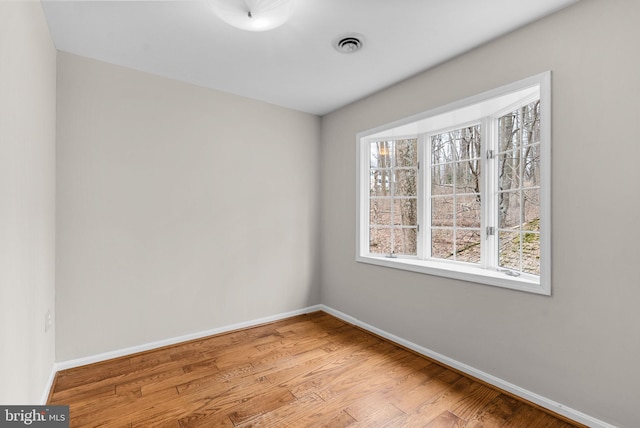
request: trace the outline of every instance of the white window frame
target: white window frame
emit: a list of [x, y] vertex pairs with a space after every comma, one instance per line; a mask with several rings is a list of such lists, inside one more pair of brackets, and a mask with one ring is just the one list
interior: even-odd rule
[[[437, 108], [375, 128], [360, 132], [356, 135], [357, 147], [357, 200], [356, 261], [381, 266], [546, 295], [551, 295], [551, 71], [543, 73]], [[421, 189], [427, 189], [430, 165], [425, 162], [431, 158], [423, 153], [428, 144], [424, 144], [424, 139], [445, 129], [461, 127], [472, 122], [482, 122], [481, 155], [482, 184], [486, 190], [494, 187], [494, 174], [487, 173], [489, 165], [485, 155], [490, 133], [494, 132], [495, 118], [513, 110], [514, 104], [520, 104], [536, 90], [535, 97], [540, 99], [540, 276], [528, 275], [510, 276], [508, 271], [489, 268], [486, 259], [489, 250], [495, 251], [497, 236], [487, 236], [486, 224], [496, 224], [496, 214], [483, 208], [481, 222], [481, 261], [478, 266], [459, 262], [431, 259], [425, 256], [425, 247], [429, 247], [430, 224], [425, 224], [430, 195]], [[420, 162], [418, 173], [419, 186], [418, 207], [419, 228], [417, 245], [418, 256], [399, 256], [391, 258], [378, 254], [369, 253], [369, 158], [370, 142], [396, 139], [418, 137], [418, 154]]]

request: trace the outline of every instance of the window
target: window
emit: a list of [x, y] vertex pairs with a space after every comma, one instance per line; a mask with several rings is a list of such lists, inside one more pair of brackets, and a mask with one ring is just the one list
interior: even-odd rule
[[358, 134], [358, 224], [357, 261], [550, 295], [550, 73], [547, 72], [477, 96], [403, 120]]

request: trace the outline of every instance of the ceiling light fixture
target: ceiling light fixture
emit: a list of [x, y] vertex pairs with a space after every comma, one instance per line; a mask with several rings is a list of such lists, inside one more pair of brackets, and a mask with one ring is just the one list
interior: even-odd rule
[[209, 0], [217, 16], [228, 24], [243, 30], [252, 31], [265, 31], [277, 28], [282, 25], [290, 18], [293, 13], [294, 0]]
[[356, 33], [349, 34], [343, 35], [334, 40], [333, 45], [338, 52], [347, 54], [354, 53], [358, 51], [363, 48], [363, 35]]

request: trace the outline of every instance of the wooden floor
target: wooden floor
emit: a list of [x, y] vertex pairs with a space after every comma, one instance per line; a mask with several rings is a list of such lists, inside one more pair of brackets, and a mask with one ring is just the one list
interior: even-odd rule
[[259, 427], [536, 427], [545, 428], [574, 426], [516, 399], [324, 313], [316, 312], [257, 327], [215, 336], [60, 372], [55, 380], [48, 404], [70, 404], [71, 427]]

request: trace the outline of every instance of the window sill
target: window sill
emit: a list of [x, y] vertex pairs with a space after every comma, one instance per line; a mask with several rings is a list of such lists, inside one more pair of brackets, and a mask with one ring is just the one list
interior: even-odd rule
[[389, 258], [382, 256], [365, 255], [356, 257], [357, 262], [370, 264], [403, 270], [483, 284], [543, 295], [551, 295], [550, 291], [550, 287], [545, 287], [539, 283], [538, 278], [521, 276], [519, 277], [510, 277], [506, 273], [478, 268], [470, 265], [457, 264], [446, 262], [427, 261], [423, 260], [408, 258]]

